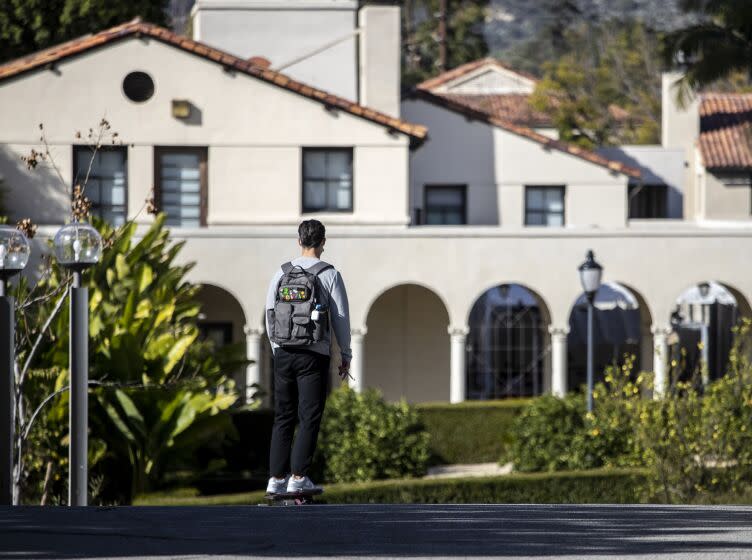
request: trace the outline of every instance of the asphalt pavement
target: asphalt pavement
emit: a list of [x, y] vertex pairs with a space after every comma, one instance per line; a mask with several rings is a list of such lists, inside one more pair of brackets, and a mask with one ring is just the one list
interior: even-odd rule
[[95, 508], [34, 507], [0, 508], [0, 558], [199, 558], [382, 557], [438, 558], [448, 557], [592, 559], [601, 558], [721, 559], [752, 558], [752, 507], [541, 505], [313, 505], [296, 507], [243, 506], [187, 507], [129, 507]]

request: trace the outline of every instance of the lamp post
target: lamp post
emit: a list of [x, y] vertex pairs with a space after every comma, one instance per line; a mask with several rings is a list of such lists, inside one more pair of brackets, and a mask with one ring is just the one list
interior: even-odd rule
[[102, 240], [98, 232], [88, 223], [75, 221], [62, 227], [55, 236], [54, 243], [55, 254], [59, 263], [73, 272], [73, 281], [70, 291], [69, 366], [69, 441], [69, 506], [87, 506], [88, 404], [88, 288], [82, 285], [82, 274], [85, 269], [99, 262], [102, 249]]
[[601, 283], [602, 266], [595, 261], [593, 251], [589, 250], [586, 256], [586, 260], [579, 268], [580, 280], [588, 302], [587, 315], [587, 411], [591, 412], [593, 408], [594, 360], [593, 324], [594, 306], [595, 297]]
[[13, 505], [13, 479], [14, 457], [13, 447], [15, 420], [15, 402], [14, 357], [15, 347], [14, 298], [6, 295], [6, 284], [9, 279], [23, 270], [28, 262], [30, 254], [30, 245], [24, 234], [17, 229], [9, 226], [0, 226], [0, 400], [0, 472], [0, 505]]

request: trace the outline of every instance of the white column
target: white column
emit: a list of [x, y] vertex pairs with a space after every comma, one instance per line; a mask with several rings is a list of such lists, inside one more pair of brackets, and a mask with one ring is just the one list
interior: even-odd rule
[[469, 329], [466, 327], [449, 327], [448, 331], [450, 337], [450, 403], [458, 403], [466, 400], [466, 340]]
[[251, 327], [246, 324], [244, 331], [246, 338], [246, 358], [253, 362], [246, 366], [245, 387], [245, 403], [250, 405], [253, 401], [253, 394], [255, 391], [251, 385], [256, 384], [261, 388], [262, 382], [261, 376], [262, 342], [263, 329]]
[[359, 393], [364, 389], [364, 338], [367, 333], [367, 327], [361, 327], [363, 328], [351, 329], [351, 343], [352, 359], [350, 367], [350, 374], [353, 378], [348, 381], [350, 387], [355, 391]]
[[552, 360], [552, 371], [551, 388], [553, 396], [562, 397], [567, 393], [568, 362], [567, 357], [567, 338], [569, 331], [569, 327], [557, 327], [549, 326], [549, 332], [551, 336]]
[[668, 336], [671, 332], [670, 328], [653, 325], [651, 329], [653, 336], [653, 346], [654, 356], [653, 360], [654, 378], [654, 389], [653, 394], [656, 399], [661, 398], [665, 392], [667, 384], [668, 366]]

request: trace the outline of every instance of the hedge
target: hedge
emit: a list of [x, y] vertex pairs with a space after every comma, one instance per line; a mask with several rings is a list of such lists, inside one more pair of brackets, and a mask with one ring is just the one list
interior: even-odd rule
[[[546, 473], [514, 474], [505, 476], [451, 479], [408, 479], [332, 485], [327, 486], [320, 503], [336, 504], [391, 503], [397, 504], [416, 503], [436, 504], [487, 503], [560, 503], [565, 504], [588, 503], [637, 503], [642, 501], [641, 490], [645, 482], [645, 471], [635, 469], [609, 470], [599, 470]], [[189, 490], [183, 490], [181, 495], [154, 494], [137, 498], [133, 505], [178, 505], [183, 506], [259, 504], [264, 502], [262, 492], [209, 496], [199, 496]]]
[[430, 436], [430, 446], [432, 454], [432, 464], [458, 464], [496, 462], [505, 459], [512, 440], [512, 432], [511, 427], [515, 418], [530, 401], [529, 399], [509, 399], [501, 401], [469, 401], [457, 404], [437, 403], [427, 403], [415, 405]]

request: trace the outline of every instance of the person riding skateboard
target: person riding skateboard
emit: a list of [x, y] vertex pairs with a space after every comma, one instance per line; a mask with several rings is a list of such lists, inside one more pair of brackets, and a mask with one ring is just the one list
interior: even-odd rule
[[[340, 379], [348, 377], [351, 358], [349, 310], [347, 294], [341, 274], [331, 265], [320, 260], [326, 240], [324, 224], [312, 219], [301, 222], [298, 229], [298, 242], [302, 255], [283, 265], [274, 275], [269, 285], [266, 301], [266, 328], [273, 349], [275, 413], [270, 452], [270, 476], [267, 488], [267, 494], [294, 493], [320, 490], [308, 476], [317, 442], [318, 434], [326, 399], [330, 365], [331, 330], [333, 330], [340, 348], [342, 361], [339, 371]], [[296, 419], [300, 423], [293, 443]]]

